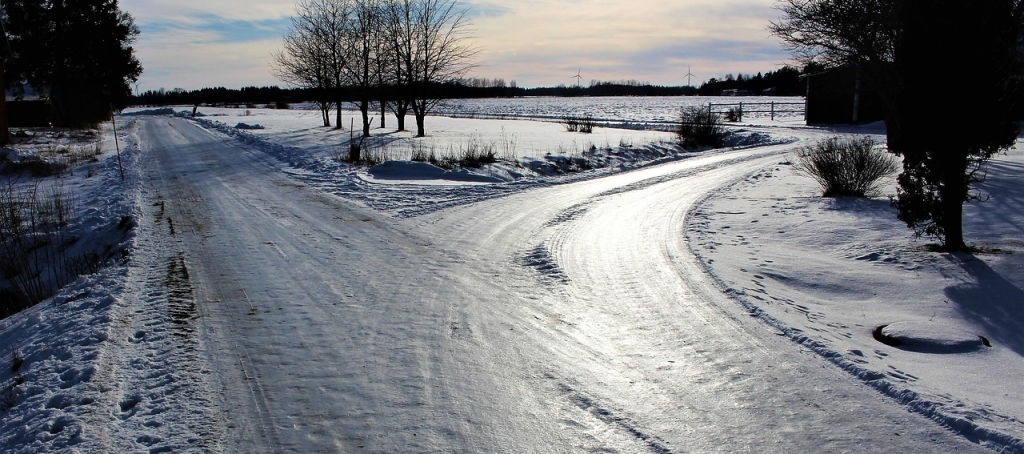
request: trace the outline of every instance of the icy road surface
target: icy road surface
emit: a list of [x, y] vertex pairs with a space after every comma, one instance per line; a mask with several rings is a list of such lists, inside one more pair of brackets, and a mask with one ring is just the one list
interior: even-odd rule
[[714, 189], [781, 159], [785, 147], [768, 147], [679, 161], [583, 182], [539, 188], [401, 221], [311, 188], [289, 178], [259, 154], [181, 119], [145, 118], [140, 133], [147, 184], [145, 194], [154, 239], [175, 245], [164, 273], [182, 298], [196, 300], [179, 304], [177, 323], [207, 366], [183, 365], [194, 370], [211, 370], [194, 401], [212, 415], [209, 449], [227, 452], [881, 452], [970, 452], [982, 449], [899, 406], [749, 316], [711, 284], [688, 250], [682, 230], [687, 212]]

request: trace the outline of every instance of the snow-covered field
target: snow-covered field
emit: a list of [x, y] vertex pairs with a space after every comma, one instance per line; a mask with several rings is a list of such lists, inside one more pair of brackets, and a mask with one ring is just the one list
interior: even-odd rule
[[[711, 104], [745, 105], [748, 112], [744, 119], [769, 120], [773, 104], [777, 118], [796, 119], [802, 117], [804, 99], [800, 97], [758, 97], [754, 96], [722, 97], [693, 96], [689, 97], [584, 97], [562, 98], [555, 97], [531, 98], [454, 100], [439, 107], [439, 112], [450, 116], [488, 118], [520, 118], [558, 121], [568, 116], [581, 117], [590, 116], [598, 122], [618, 125], [630, 128], [640, 128], [671, 125], [677, 122], [682, 108], [703, 108]], [[724, 111], [726, 107], [716, 107], [715, 111]], [[750, 113], [751, 109], [759, 112]]]
[[[154, 131], [165, 121], [168, 144], [188, 144], [181, 120], [125, 115], [118, 127], [127, 179], [121, 180], [108, 129], [103, 135], [105, 155], [93, 171], [64, 177], [86, 206], [84, 231], [129, 216], [139, 221], [131, 234], [100, 229], [103, 244], [129, 242], [133, 258], [66, 286], [57, 296], [0, 323], [1, 380], [13, 406], [0, 414], [0, 444], [5, 452], [144, 450], [155, 452], [303, 446], [263, 412], [313, 406], [326, 414], [351, 411], [351, 421], [292, 422], [295, 428], [316, 426], [305, 441], [318, 448], [332, 423], [373, 451], [437, 449], [515, 451], [510, 439], [531, 427], [525, 421], [557, 415], [563, 427], [544, 429], [551, 445], [520, 439], [526, 449], [649, 452], [704, 451], [871, 450], [886, 446], [928, 452], [985, 447], [1004, 452], [1024, 452], [1024, 255], [1023, 153], [1018, 148], [993, 160], [984, 190], [993, 195], [988, 203], [967, 206], [966, 238], [987, 252], [972, 255], [935, 253], [897, 221], [887, 200], [820, 199], [813, 181], [794, 172], [786, 150], [835, 133], [787, 121], [738, 124], [737, 149], [690, 153], [676, 151], [668, 134], [650, 130], [600, 128], [592, 135], [570, 133], [557, 123], [515, 119], [427, 118], [427, 139], [376, 129], [383, 152], [396, 159], [418, 146], [445, 150], [491, 142], [507, 160], [471, 171], [447, 171], [408, 161], [355, 170], [335, 159], [350, 133], [318, 127], [319, 112], [200, 108], [205, 116], [194, 121], [271, 171], [240, 164], [232, 184], [265, 177], [282, 190], [330, 193], [366, 208], [339, 213], [335, 244], [324, 250], [292, 250], [283, 237], [248, 246], [234, 244], [210, 223], [185, 221], [176, 197], [200, 201], [208, 194], [164, 195], [169, 203], [155, 206], [149, 179], [185, 175], [202, 189], [204, 166], [185, 162], [179, 175], [149, 169], [140, 124]], [[410, 269], [429, 269], [437, 285], [468, 284], [448, 292], [417, 281], [400, 290], [381, 289], [357, 269], [340, 293], [343, 307], [356, 307], [362, 293], [412, 301], [446, 312], [444, 352], [434, 350], [431, 329], [402, 304], [358, 308], [352, 313], [396, 318], [343, 322], [362, 336], [382, 337], [371, 352], [315, 350], [381, 369], [355, 381], [327, 355], [295, 366], [294, 353], [318, 346], [314, 333], [339, 334], [325, 326], [307, 326], [262, 306], [298, 296], [279, 279], [267, 283], [267, 294], [245, 294], [259, 277], [242, 273], [237, 284], [249, 308], [266, 322], [294, 325], [295, 338], [274, 338], [281, 345], [234, 344], [227, 334], [242, 327], [221, 321], [225, 308], [188, 307], [208, 295], [228, 300], [234, 289], [210, 286], [209, 264], [193, 263], [194, 277], [182, 271], [195, 246], [183, 237], [244, 260], [253, 247], [279, 255], [308, 254], [326, 265], [340, 243], [377, 268], [379, 282], [400, 281]], [[609, 255], [604, 262], [644, 270], [638, 274], [587, 265], [594, 255], [578, 255], [587, 241], [599, 243], [589, 253], [614, 254], [613, 246], [653, 204], [672, 199], [670, 182], [704, 175], [692, 205], [662, 205], [659, 220], [681, 246], [658, 251], [679, 271], [643, 263], [635, 252], [626, 262]], [[655, 324], [676, 309], [690, 317], [707, 315], [685, 305], [646, 309], [648, 298], [673, 299], [673, 289], [628, 279], [663, 280], [686, 269], [682, 251], [691, 252], [707, 277], [682, 277], [728, 296], [700, 299], [726, 315], [742, 311], [758, 322], [752, 332], [744, 320], [684, 319], [633, 331], [626, 319]], [[780, 371], [708, 360], [723, 378], [700, 375], [701, 361], [677, 370], [661, 349], [671, 343], [689, 363], [712, 347], [687, 344], [676, 326], [706, 334], [690, 322], [754, 339], [729, 345], [730, 357], [759, 366], [799, 356], [790, 385]], [[391, 410], [373, 392], [420, 389], [403, 364], [382, 361], [413, 358], [409, 352], [390, 350], [388, 327], [405, 319], [410, 351], [429, 349], [436, 364], [421, 364], [449, 404], [411, 403], [394, 407], [398, 420], [384, 421]], [[295, 387], [336, 374], [344, 404], [284, 402], [274, 387]], [[260, 380], [266, 395], [249, 395], [257, 404], [225, 403], [239, 389], [219, 382], [232, 360], [240, 381]], [[399, 254], [423, 249], [407, 257], [372, 257], [373, 230], [410, 234], [407, 240], [380, 243], [379, 250]], [[758, 424], [759, 403], [732, 400], [740, 390], [792, 416]], [[433, 427], [452, 418], [423, 411], [432, 405], [466, 417], [462, 427]], [[277, 202], [260, 209], [286, 225], [300, 220]], [[700, 435], [702, 425], [717, 425], [735, 437], [734, 444]], [[424, 439], [383, 435], [372, 427], [399, 429], [418, 426]], [[510, 334], [524, 330], [545, 342], [564, 342], [551, 351]], [[275, 348], [288, 353], [285, 373], [265, 363]], [[520, 372], [528, 377], [498, 383], [489, 397], [488, 377]], [[631, 287], [639, 294], [608, 309], [597, 307], [605, 294], [626, 299]], [[905, 342], [900, 347], [881, 344], [872, 334], [879, 331]], [[464, 236], [478, 224], [502, 226], [503, 231]], [[300, 267], [289, 274], [330, 275], [332, 270]], [[446, 272], [472, 269], [477, 273], [445, 280]], [[473, 279], [518, 269], [487, 284]], [[207, 421], [237, 410], [240, 421]], [[488, 205], [516, 207], [516, 213], [482, 209]], [[867, 126], [843, 133], [884, 134]], [[484, 299], [454, 306], [458, 295]], [[514, 364], [545, 372], [501, 370]], [[692, 401], [681, 395], [696, 390], [708, 393]], [[6, 365], [16, 356], [24, 361], [16, 372]], [[710, 412], [675, 420], [688, 409]], [[231, 347], [247, 353], [219, 359]], [[488, 419], [506, 407], [508, 420]], [[849, 408], [821, 409], [850, 399]], [[317, 244], [313, 229], [297, 231]], [[316, 308], [302, 309], [315, 324]], [[306, 373], [284, 381], [292, 369]], [[343, 346], [362, 345], [346, 336]], [[890, 421], [905, 412], [905, 424]], [[249, 433], [253, 439], [225, 441]], [[264, 129], [236, 128], [241, 122]]]
[[[593, 134], [570, 133], [556, 120], [544, 121], [521, 121], [524, 117], [509, 117], [500, 120], [484, 121], [466, 118], [431, 118], [426, 123], [427, 138], [413, 141], [415, 126], [410, 115], [406, 132], [395, 132], [395, 119], [390, 113], [386, 120], [387, 129], [379, 130], [379, 114], [371, 114], [377, 134], [365, 144], [369, 151], [387, 159], [409, 159], [410, 154], [416, 150], [439, 155], [458, 154], [471, 148], [483, 149], [491, 148], [498, 157], [513, 158], [540, 157], [546, 155], [577, 156], [595, 147], [604, 148], [631, 145], [639, 146], [672, 138], [670, 133], [649, 129], [597, 128]], [[219, 108], [200, 108], [201, 119], [233, 127], [243, 124], [257, 128], [232, 128], [240, 132], [270, 141], [281, 146], [313, 151], [319, 156], [333, 157], [346, 148], [351, 136], [350, 126], [355, 122], [356, 129], [360, 128], [359, 112], [343, 111], [343, 130], [322, 127], [319, 111], [308, 105], [296, 105], [294, 110], [280, 111], [271, 109]], [[333, 114], [331, 120], [334, 125], [335, 118]]]

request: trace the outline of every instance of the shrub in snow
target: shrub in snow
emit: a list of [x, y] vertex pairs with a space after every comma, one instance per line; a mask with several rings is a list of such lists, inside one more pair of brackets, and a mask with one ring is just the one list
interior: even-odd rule
[[105, 258], [94, 252], [83, 252], [73, 247], [79, 240], [71, 225], [71, 221], [79, 215], [79, 205], [73, 195], [65, 191], [59, 181], [48, 187], [42, 186], [38, 180], [24, 187], [18, 187], [12, 178], [0, 184], [0, 320], [50, 296], [63, 286], [82, 275], [96, 272]]
[[38, 156], [26, 156], [22, 157], [17, 161], [10, 160], [5, 156], [0, 161], [0, 174], [12, 174], [17, 175], [23, 173], [27, 173], [34, 177], [42, 177], [59, 176], [63, 174], [67, 168], [67, 164], [61, 160], [55, 160], [47, 161]]
[[258, 130], [265, 129], [265, 127], [259, 124], [253, 124], [251, 125], [243, 122], [239, 122], [235, 127], [238, 129], [253, 130]]
[[693, 149], [706, 147], [715, 148], [722, 147], [726, 133], [721, 117], [707, 109], [696, 107], [691, 107], [683, 110], [681, 117], [680, 127], [677, 133], [682, 147], [688, 149]]
[[582, 117], [572, 116], [567, 116], [563, 118], [562, 122], [565, 126], [568, 132], [592, 133], [595, 123], [593, 117], [587, 115]]
[[798, 171], [815, 179], [821, 187], [825, 197], [847, 196], [864, 197], [873, 197], [879, 195], [879, 186], [883, 179], [895, 175], [899, 169], [899, 164], [894, 156], [878, 149], [875, 140], [870, 137], [848, 138], [832, 137], [813, 145], [803, 147], [798, 153], [795, 167]]
[[730, 122], [738, 122], [742, 121], [743, 112], [741, 107], [730, 107], [726, 113], [726, 119]]

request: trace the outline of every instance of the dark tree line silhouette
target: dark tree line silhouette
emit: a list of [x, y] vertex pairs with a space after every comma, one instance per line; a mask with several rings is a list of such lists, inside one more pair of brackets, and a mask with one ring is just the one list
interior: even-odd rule
[[[728, 90], [734, 90], [755, 95], [800, 96], [805, 94], [805, 84], [800, 78], [802, 71], [792, 66], [785, 66], [779, 69], [762, 74], [750, 75], [740, 74], [736, 75], [728, 74], [722, 79], [713, 78], [702, 84], [697, 93], [704, 96], [717, 96]], [[812, 65], [804, 68], [803, 73], [813, 73], [820, 70], [820, 66]]]
[[[717, 96], [730, 89], [745, 90], [757, 95], [798, 96], [804, 93], [800, 70], [790, 67], [784, 67], [778, 70], [756, 75], [727, 75], [721, 80], [713, 78], [699, 87], [683, 86], [663, 86], [631, 80], [615, 82], [592, 81], [589, 86], [521, 87], [514, 81], [507, 82], [503, 79], [465, 78], [429, 86], [433, 95], [443, 99], [465, 99], [543, 96], [560, 97], [585, 96]], [[145, 91], [134, 98], [135, 105], [216, 105], [262, 107], [285, 107], [293, 103], [313, 101], [321, 96], [315, 89], [248, 86], [240, 89], [231, 89], [223, 87], [204, 88], [190, 91], [181, 89]], [[344, 102], [357, 101], [358, 87], [342, 87], [340, 96]]]
[[0, 66], [4, 88], [12, 88], [17, 96], [28, 85], [37, 91], [48, 94], [53, 109], [53, 121], [58, 125], [75, 127], [92, 126], [108, 118], [111, 110], [124, 107], [131, 97], [130, 83], [137, 80], [143, 69], [136, 57], [132, 45], [139, 32], [131, 15], [119, 9], [117, 0], [8, 0], [3, 3], [0, 18], [5, 36], [0, 36]]

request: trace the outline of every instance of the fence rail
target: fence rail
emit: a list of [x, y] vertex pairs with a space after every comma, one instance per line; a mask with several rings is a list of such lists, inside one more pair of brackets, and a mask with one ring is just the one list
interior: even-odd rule
[[742, 121], [743, 114], [769, 114], [772, 121], [774, 121], [777, 114], [802, 114], [806, 119], [806, 104], [802, 102], [739, 102], [737, 103], [709, 103], [707, 108], [709, 113], [719, 114], [728, 117], [733, 121]]

